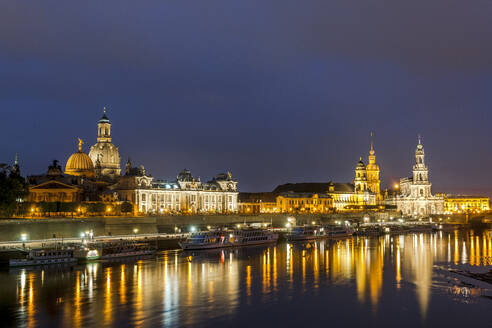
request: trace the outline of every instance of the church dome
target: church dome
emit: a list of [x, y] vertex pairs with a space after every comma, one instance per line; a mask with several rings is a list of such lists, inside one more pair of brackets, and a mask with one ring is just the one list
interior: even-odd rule
[[95, 172], [93, 163], [90, 157], [82, 151], [82, 140], [79, 139], [79, 150], [75, 153], [70, 156], [67, 162], [65, 169], [65, 174], [77, 176], [93, 177], [95, 176]]

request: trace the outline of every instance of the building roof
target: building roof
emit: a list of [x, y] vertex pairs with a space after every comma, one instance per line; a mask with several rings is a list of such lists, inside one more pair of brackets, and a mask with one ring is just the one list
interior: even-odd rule
[[302, 193], [289, 192], [285, 193], [282, 193], [280, 196], [287, 198], [312, 198], [316, 195], [318, 195], [318, 198], [332, 198], [331, 196], [324, 193]]
[[468, 195], [446, 195], [446, 198], [449, 199], [474, 199], [472, 198], [478, 199], [478, 198], [482, 199], [486, 199], [490, 198], [486, 196]]
[[109, 119], [106, 114], [106, 108], [104, 108], [103, 114], [100, 120], [99, 119], [99, 123], [110, 123]]
[[276, 202], [276, 197], [277, 195], [271, 192], [260, 192], [256, 193], [240, 192], [238, 196], [239, 203], [240, 202], [246, 203], [257, 202]]
[[328, 182], [326, 183], [289, 183], [277, 186], [273, 191], [274, 194], [278, 194], [290, 192], [301, 193], [328, 193], [331, 185], [334, 187], [334, 192], [354, 192], [354, 185], [350, 183], [340, 183]]

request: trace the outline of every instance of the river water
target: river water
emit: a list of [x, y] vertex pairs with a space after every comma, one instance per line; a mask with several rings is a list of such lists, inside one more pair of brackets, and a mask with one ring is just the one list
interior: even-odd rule
[[5, 269], [0, 272], [0, 307], [2, 327], [133, 327], [181, 326], [190, 327], [345, 327], [349, 326], [366, 327], [492, 327], [492, 302], [490, 285], [473, 286], [461, 283], [447, 268], [454, 268], [485, 272], [492, 270], [492, 240], [490, 232], [461, 231], [374, 237], [357, 237], [336, 241], [319, 241], [308, 245], [281, 243], [275, 246], [184, 253], [180, 251], [167, 251], [151, 257], [112, 262], [100, 262], [71, 266], [60, 266], [26, 269]]

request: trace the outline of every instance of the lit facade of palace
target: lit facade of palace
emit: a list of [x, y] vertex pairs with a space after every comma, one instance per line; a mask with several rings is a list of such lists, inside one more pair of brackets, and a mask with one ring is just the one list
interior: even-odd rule
[[166, 214], [182, 213], [186, 214], [207, 213], [236, 213], [238, 210], [238, 202], [237, 181], [233, 180], [230, 174], [219, 174], [213, 179], [206, 183], [202, 183], [199, 178], [195, 179], [191, 174], [189, 170], [183, 170], [177, 177], [176, 182], [154, 181], [153, 177], [147, 175], [144, 168], [132, 168], [130, 163], [127, 163], [126, 170], [126, 174], [120, 178], [118, 184], [114, 187], [121, 201], [128, 201], [136, 205], [135, 211], [139, 213]]
[[444, 199], [444, 208], [445, 214], [460, 214], [469, 212], [474, 213], [480, 213], [485, 212], [490, 210], [490, 200], [488, 197], [466, 196], [460, 196], [446, 195]]
[[333, 201], [332, 197], [327, 194], [323, 194], [299, 193], [286, 193], [279, 195], [276, 199], [276, 207], [280, 213], [317, 213], [321, 214], [328, 213], [332, 212], [333, 208]]
[[398, 211], [401, 211], [403, 215], [423, 215], [444, 214], [444, 198], [441, 196], [433, 196], [431, 192], [431, 183], [429, 180], [428, 168], [425, 164], [425, 152], [419, 135], [418, 143], [415, 155], [416, 161], [415, 165], [413, 167], [413, 177], [405, 178], [400, 179], [400, 194], [396, 196], [396, 203]]

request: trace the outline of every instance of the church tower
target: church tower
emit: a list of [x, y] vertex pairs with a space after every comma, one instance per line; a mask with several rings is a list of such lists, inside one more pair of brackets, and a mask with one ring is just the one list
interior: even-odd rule
[[370, 149], [368, 159], [368, 165], [366, 166], [367, 178], [367, 183], [368, 189], [372, 192], [376, 194], [378, 200], [382, 199], [381, 198], [380, 189], [380, 169], [378, 164], [376, 164], [376, 158], [375, 154], [373, 137], [373, 133], [371, 131]]
[[98, 124], [98, 133], [97, 142], [107, 142], [111, 143], [111, 124], [106, 114], [106, 108], [104, 107], [103, 111], [103, 115], [99, 121]]
[[97, 167], [98, 174], [103, 177], [115, 178], [121, 174], [120, 157], [118, 147], [112, 144], [111, 129], [111, 123], [108, 117], [107, 118], [106, 108], [104, 108], [103, 114], [97, 125], [98, 130], [97, 139], [97, 143], [90, 148], [89, 155], [95, 167]]
[[13, 167], [12, 168], [12, 172], [18, 175], [20, 175], [20, 169], [19, 165], [18, 154], [16, 153]]
[[417, 197], [428, 197], [432, 196], [431, 193], [431, 184], [429, 181], [428, 168], [425, 164], [425, 155], [424, 148], [421, 142], [421, 138], [419, 135], [418, 139], [418, 143], [417, 148], [415, 153], [416, 161], [415, 165], [413, 167], [413, 184], [417, 187], [415, 187], [414, 191]]
[[362, 160], [362, 156], [357, 164], [355, 170], [355, 175], [354, 184], [355, 192], [359, 192], [359, 193], [367, 191], [367, 178], [366, 167]]

